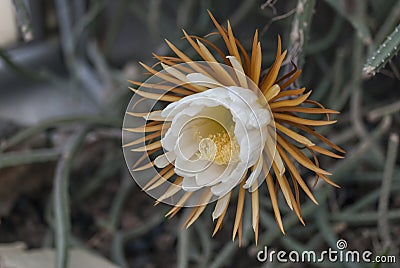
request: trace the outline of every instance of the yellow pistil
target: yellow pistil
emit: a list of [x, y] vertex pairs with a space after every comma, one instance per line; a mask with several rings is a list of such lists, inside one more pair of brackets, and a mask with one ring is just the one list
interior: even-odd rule
[[212, 161], [219, 165], [226, 165], [226, 164], [238, 161], [239, 151], [239, 145], [234, 135], [230, 134], [224, 130], [224, 131], [213, 134], [209, 134], [206, 138], [199, 137], [199, 151], [198, 155], [199, 159]]

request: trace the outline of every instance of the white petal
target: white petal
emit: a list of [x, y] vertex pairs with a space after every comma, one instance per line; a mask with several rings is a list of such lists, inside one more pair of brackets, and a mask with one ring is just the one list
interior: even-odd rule
[[173, 151], [175, 147], [177, 140], [177, 135], [174, 134], [171, 128], [169, 128], [164, 136], [161, 140], [161, 144], [163, 148], [167, 151]]
[[228, 87], [228, 93], [229, 97], [233, 102], [238, 103], [243, 103], [241, 104], [250, 103], [254, 103], [258, 101], [258, 98], [256, 94], [249, 89], [236, 86], [230, 86], [232, 87]]
[[194, 177], [184, 177], [182, 184], [182, 189], [189, 192], [195, 191], [201, 188], [202, 187], [197, 185]]
[[259, 105], [255, 104], [252, 104], [254, 105], [252, 111], [251, 115], [248, 122], [247, 122], [249, 127], [258, 128], [264, 127], [265, 126], [270, 122], [271, 118], [271, 116], [269, 110], [265, 109], [262, 109], [261, 106], [257, 107]]
[[164, 154], [159, 156], [154, 160], [154, 164], [159, 168], [163, 168], [165, 167], [174, 161], [175, 161], [176, 156], [174, 152], [175, 151], [169, 151], [165, 153]]
[[205, 186], [214, 185], [216, 182], [221, 180], [221, 176], [222, 176], [227, 167], [225, 166], [218, 165], [214, 163], [207, 168], [203, 171], [199, 173], [196, 174], [195, 179], [196, 177], [196, 182], [198, 185]]
[[175, 161], [175, 173], [181, 176], [194, 176], [198, 173], [201, 172], [207, 168], [210, 164], [210, 162], [206, 160], [195, 160], [195, 161], [184, 159], [177, 155], [177, 157]]
[[214, 209], [213, 214], [212, 212], [213, 221], [221, 216], [225, 209], [229, 204], [230, 199], [231, 195], [231, 193], [229, 193], [223, 196], [224, 197], [219, 198]]
[[261, 154], [254, 169], [246, 181], [246, 182], [243, 187], [244, 188], [246, 189], [251, 187], [254, 183], [260, 174], [262, 169], [263, 163], [263, 159], [262, 154]]
[[262, 152], [266, 137], [262, 130], [258, 129], [253, 129], [251, 130], [247, 130], [247, 137], [243, 139], [242, 140], [240, 144], [240, 158], [243, 162], [247, 162], [247, 167], [250, 167], [254, 165], [258, 159]]
[[210, 88], [213, 88], [222, 86], [221, 84], [212, 78], [204, 75], [200, 73], [191, 73], [186, 76], [188, 81], [193, 84], [195, 84]]
[[184, 82], [188, 81], [186, 79], [186, 77], [182, 72], [178, 71], [175, 67], [166, 65], [167, 64], [161, 63], [161, 65], [166, 72]]
[[148, 120], [152, 120], [163, 121], [169, 120], [172, 118], [166, 118], [161, 115], [162, 111], [155, 111], [148, 113], [145, 117], [144, 115], [144, 119]]
[[194, 133], [195, 130], [186, 130], [179, 136], [177, 140], [174, 148], [175, 154], [180, 156], [181, 158], [186, 159], [191, 159], [194, 154], [198, 151], [198, 144], [195, 140]]
[[236, 58], [237, 57], [231, 56], [227, 56], [226, 59], [227, 57], [230, 61], [238, 79], [241, 87], [246, 88], [248, 88], [247, 80], [247, 76], [246, 76], [242, 66]]
[[240, 163], [239, 161], [239, 163], [233, 171], [227, 178], [223, 180], [218, 184], [214, 186], [211, 187], [211, 190], [214, 195], [218, 196], [222, 196], [226, 194], [230, 191], [237, 185], [238, 185], [243, 177], [243, 176], [246, 171], [246, 167], [245, 163]]
[[[171, 127], [170, 127], [175, 135], [180, 135], [181, 132], [186, 128], [187, 128], [193, 124], [193, 118], [194, 118], [198, 117], [198, 113], [199, 115], [205, 107], [201, 106], [193, 105], [191, 105], [179, 112], [173, 117]], [[163, 116], [167, 116], [169, 114], [163, 114]]]

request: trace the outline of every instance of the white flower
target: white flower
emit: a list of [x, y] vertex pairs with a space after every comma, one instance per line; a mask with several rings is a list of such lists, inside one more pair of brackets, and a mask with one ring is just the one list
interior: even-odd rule
[[[267, 68], [263, 67], [262, 47], [256, 30], [250, 54], [234, 35], [229, 20], [226, 27], [222, 27], [210, 13], [211, 18], [218, 31], [211, 36], [219, 35], [225, 44], [221, 47], [204, 38], [191, 36], [184, 31], [184, 36], [200, 61], [194, 61], [192, 55], [187, 55], [170, 42], [166, 41], [176, 56], [155, 56], [164, 70], [159, 71], [145, 64], [140, 63], [152, 76], [144, 82], [130, 81], [139, 88], [131, 88], [135, 93], [126, 112], [133, 117], [124, 118], [124, 153], [132, 175], [145, 192], [157, 199], [156, 204], [163, 202], [173, 206], [166, 216], [173, 217], [183, 207], [193, 207], [184, 224], [188, 228], [198, 219], [210, 202], [217, 200], [212, 216], [216, 221], [213, 236], [221, 229], [229, 204], [237, 192], [236, 213], [233, 226], [232, 239], [239, 233], [239, 246], [243, 235], [245, 199], [251, 197], [251, 220], [257, 244], [261, 201], [258, 190], [260, 183], [265, 182], [278, 227], [284, 233], [278, 199], [280, 191], [288, 205], [304, 225], [300, 207], [300, 189], [314, 202], [318, 203], [295, 165], [302, 166], [316, 175], [316, 183], [319, 178], [334, 186], [339, 186], [327, 177], [330, 173], [319, 167], [318, 154], [341, 159], [345, 151], [317, 132], [314, 127], [332, 124], [337, 120], [330, 120], [328, 115], [337, 113], [310, 99], [311, 90], [306, 93], [306, 87], [298, 88], [294, 84], [302, 72], [294, 66], [293, 70], [280, 77], [279, 73], [288, 51], [283, 51], [279, 35], [275, 61]], [[325, 114], [327, 119], [306, 119], [303, 115]], [[320, 141], [341, 154], [336, 153], [316, 145], [314, 141]], [[133, 121], [139, 117], [146, 120], [143, 125]], [[170, 103], [165, 109], [158, 109], [160, 103]], [[304, 153], [303, 148], [313, 156], [313, 161]], [[309, 134], [314, 140], [308, 139]]]
[[183, 177], [182, 189], [186, 191], [195, 191], [205, 187], [210, 187], [212, 193], [221, 198], [240, 183], [248, 169], [258, 163], [258, 168], [254, 168], [251, 175], [247, 178], [244, 188], [248, 188], [253, 185], [261, 170], [261, 164], [260, 157], [266, 141], [267, 127], [271, 120], [271, 115], [267, 107], [262, 105], [257, 95], [249, 89], [236, 86], [222, 87], [208, 78], [199, 74], [191, 74], [186, 77], [192, 84], [207, 85], [210, 89], [183, 98], [170, 104], [160, 114], [173, 122], [161, 141], [165, 154], [156, 158], [155, 165], [160, 168], [166, 166], [169, 162], [174, 161], [175, 173]]

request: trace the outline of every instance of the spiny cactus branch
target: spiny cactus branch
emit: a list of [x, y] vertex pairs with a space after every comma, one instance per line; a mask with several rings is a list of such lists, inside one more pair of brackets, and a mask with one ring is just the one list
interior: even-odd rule
[[389, 60], [397, 54], [400, 48], [400, 24], [398, 24], [394, 30], [379, 47], [372, 55], [372, 56], [368, 58], [366, 63], [363, 69], [363, 78], [369, 78], [373, 76], [383, 68], [387, 64]]

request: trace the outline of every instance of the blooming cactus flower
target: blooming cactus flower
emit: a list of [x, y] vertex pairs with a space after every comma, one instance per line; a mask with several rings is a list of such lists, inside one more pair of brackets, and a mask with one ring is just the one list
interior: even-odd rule
[[[237, 206], [232, 239], [238, 234], [241, 243], [244, 203], [247, 191], [251, 197], [252, 223], [257, 243], [259, 218], [259, 185], [266, 182], [277, 224], [284, 234], [284, 229], [278, 205], [278, 189], [287, 203], [304, 225], [300, 209], [300, 188], [313, 202], [318, 203], [297, 168], [295, 162], [315, 173], [317, 177], [334, 186], [339, 187], [327, 177], [331, 174], [318, 166], [317, 153], [340, 159], [344, 151], [314, 130], [313, 126], [322, 126], [335, 123], [329, 116], [338, 112], [323, 107], [320, 103], [308, 99], [311, 93], [304, 88], [295, 88], [294, 83], [301, 73], [295, 66], [292, 71], [278, 78], [281, 66], [286, 56], [286, 51], [282, 52], [280, 37], [274, 63], [262, 77], [262, 53], [256, 30], [250, 55], [234, 36], [229, 21], [227, 29], [221, 26], [210, 12], [211, 18], [218, 31], [211, 34], [221, 36], [226, 46], [226, 51], [205, 38], [188, 35], [184, 30], [184, 37], [202, 60], [196, 62], [167, 40], [168, 45], [177, 56], [172, 57], [155, 55], [163, 69], [158, 73], [154, 68], [141, 64], [153, 76], [145, 82], [130, 81], [140, 88], [134, 89], [136, 99], [131, 101], [124, 124], [125, 156], [129, 165], [133, 165], [132, 174], [143, 189], [156, 198], [156, 203], [165, 202], [174, 206], [166, 215], [172, 217], [184, 206], [193, 207], [185, 223], [187, 227], [195, 222], [210, 202], [217, 200], [212, 214], [213, 220], [217, 220], [213, 235], [220, 229], [231, 199], [237, 194]], [[316, 145], [310, 138], [298, 132], [313, 136], [314, 141], [321, 141], [339, 153], [336, 153]], [[145, 123], [136, 127], [128, 127], [130, 118], [145, 118]], [[137, 106], [152, 99], [151, 111], [137, 111]], [[327, 119], [315, 120], [303, 118], [303, 114], [325, 114]], [[314, 158], [312, 162], [302, 150], [308, 150]], [[153, 169], [153, 175], [142, 173]], [[139, 159], [131, 156], [135, 153], [139, 153]], [[130, 132], [140, 136], [129, 136]]]

